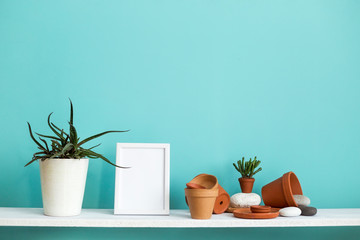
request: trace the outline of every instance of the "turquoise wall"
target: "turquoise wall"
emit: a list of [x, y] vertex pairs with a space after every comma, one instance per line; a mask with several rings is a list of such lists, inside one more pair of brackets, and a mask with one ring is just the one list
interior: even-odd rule
[[[262, 162], [263, 171], [256, 176], [254, 191], [259, 193], [262, 186], [292, 169], [299, 177], [305, 194], [311, 198], [313, 206], [321, 208], [360, 208], [360, 193], [353, 188], [360, 183], [360, 112], [359, 108], [360, 98], [360, 1], [353, 0], [301, 1], [274, 0], [270, 1], [161, 0], [151, 1], [14, 1], [0, 0], [0, 104], [1, 110], [0, 159], [0, 207], [42, 207], [38, 163], [23, 168], [36, 149], [28, 134], [26, 120], [39, 132], [49, 133], [46, 124], [47, 115], [52, 111], [54, 122], [66, 127], [69, 109], [68, 97], [72, 98], [75, 108], [75, 123], [80, 135], [84, 137], [107, 129], [132, 129], [129, 133], [107, 136], [97, 142], [103, 142], [98, 151], [115, 161], [115, 142], [167, 142], [171, 144], [171, 208], [185, 208], [183, 188], [186, 182], [199, 173], [206, 172], [217, 176], [222, 186], [231, 194], [239, 192], [238, 175], [231, 164], [243, 156], [250, 157], [257, 155]], [[83, 208], [113, 208], [114, 183], [115, 169], [99, 160], [92, 160], [90, 164]], [[250, 236], [256, 231], [255, 239], [272, 233], [285, 239], [289, 230], [249, 230], [225, 230], [232, 239], [244, 231]], [[108, 229], [107, 237], [125, 236], [146, 235], [147, 231]], [[20, 228], [22, 232], [46, 239], [53, 229]], [[341, 228], [332, 232], [348, 234], [350, 238], [360, 233], [358, 228]], [[188, 236], [185, 230], [162, 230], [164, 236], [178, 232], [179, 238]], [[71, 229], [58, 229], [60, 236], [65, 237], [73, 233]], [[11, 234], [15, 228], [0, 228], [0, 234]], [[329, 238], [328, 230], [322, 229], [317, 237]], [[89, 231], [100, 237], [104, 231], [82, 230], [83, 234]], [[195, 237], [207, 232], [203, 230], [191, 230]], [[304, 234], [309, 238], [309, 230], [297, 229], [298, 234]]]

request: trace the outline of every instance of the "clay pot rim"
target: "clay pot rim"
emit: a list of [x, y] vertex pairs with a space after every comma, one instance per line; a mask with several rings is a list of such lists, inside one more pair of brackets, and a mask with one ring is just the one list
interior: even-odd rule
[[245, 177], [241, 177], [239, 178], [238, 179], [238, 180], [243, 179], [241, 180], [250, 181], [255, 181], [255, 178], [251, 177], [253, 178]]
[[218, 178], [217, 180], [216, 176], [209, 174], [201, 173], [203, 174], [200, 174], [194, 177], [189, 183], [195, 183], [201, 185], [203, 185], [198, 182], [198, 180], [199, 178], [204, 177], [209, 177], [213, 179], [215, 183], [211, 188], [206, 188], [206, 186], [203, 186], [207, 189], [217, 189], [219, 184], [218, 183]]
[[205, 187], [199, 184], [190, 182], [188, 183], [186, 183], [187, 188], [190, 189], [207, 189]]
[[292, 176], [294, 181], [295, 180], [297, 185], [299, 185], [301, 194], [299, 195], [302, 195], [302, 191], [300, 182], [294, 172], [290, 171], [290, 172], [285, 173], [282, 178], [282, 187], [285, 199], [285, 200], [289, 206], [293, 206], [298, 207], [298, 206], [293, 196], [293, 192], [291, 186], [291, 178]]
[[188, 197], [212, 197], [216, 198], [218, 195], [219, 190], [217, 188], [215, 189], [191, 189], [185, 188], [185, 196]]

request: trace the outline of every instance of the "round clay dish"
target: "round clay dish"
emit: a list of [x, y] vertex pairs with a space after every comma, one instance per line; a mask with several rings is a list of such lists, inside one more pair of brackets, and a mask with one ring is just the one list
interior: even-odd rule
[[265, 206], [253, 205], [255, 206], [250, 206], [250, 208], [251, 212], [256, 213], [269, 213], [271, 211], [271, 207], [269, 206]]
[[192, 183], [190, 182], [186, 184], [187, 188], [192, 189], [205, 189], [205, 187], [199, 184], [195, 183]]
[[266, 213], [255, 213], [251, 212], [250, 208], [240, 208], [233, 211], [234, 216], [238, 218], [253, 219], [268, 219], [275, 218], [279, 216], [279, 211], [276, 209], [271, 209], [270, 212]]
[[225, 211], [229, 213], [233, 213], [234, 209], [235, 210], [240, 208], [228, 207], [229, 208]]

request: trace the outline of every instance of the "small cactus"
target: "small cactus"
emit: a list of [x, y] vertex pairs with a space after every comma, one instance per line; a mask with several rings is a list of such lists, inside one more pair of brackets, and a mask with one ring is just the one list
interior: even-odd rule
[[254, 175], [262, 170], [262, 168], [261, 167], [257, 169], [256, 169], [260, 164], [262, 162], [256, 159], [257, 158], [256, 155], [252, 161], [251, 157], [249, 161], [245, 161], [245, 159], [243, 156], [242, 159], [237, 161], [237, 166], [234, 162], [233, 164], [236, 170], [245, 178], [252, 178], [253, 176]]

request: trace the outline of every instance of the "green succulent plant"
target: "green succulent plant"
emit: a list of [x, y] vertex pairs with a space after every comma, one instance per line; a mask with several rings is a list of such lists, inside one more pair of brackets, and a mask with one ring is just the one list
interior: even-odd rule
[[[34, 136], [29, 122], [27, 122], [31, 139], [35, 142], [38, 147], [40, 151], [33, 154], [32, 160], [25, 165], [25, 167], [37, 160], [42, 160], [58, 158], [73, 159], [87, 158], [94, 159], [99, 158], [112, 165], [119, 168], [126, 168], [115, 164], [102, 155], [93, 151], [92, 149], [99, 146], [100, 144], [94, 146], [89, 148], [84, 148], [83, 145], [88, 142], [103, 135], [110, 133], [121, 132], [126, 132], [130, 130], [120, 131], [115, 130], [113, 131], [106, 131], [92, 136], [84, 139], [80, 141], [80, 138], [78, 137], [76, 129], [73, 123], [73, 105], [70, 99], [70, 119], [68, 123], [69, 125], [69, 132], [67, 133], [62, 129], [58, 127], [53, 123], [51, 121], [51, 117], [52, 113], [49, 114], [47, 121], [49, 127], [54, 134], [53, 136], [45, 135], [37, 133], [40, 141], [36, 140]], [[52, 143], [48, 143], [45, 139], [49, 140]]]
[[257, 158], [256, 155], [252, 161], [251, 157], [249, 161], [245, 161], [245, 159], [243, 156], [242, 160], [238, 160], [237, 162], [237, 166], [234, 162], [233, 165], [238, 172], [245, 178], [252, 178], [253, 176], [254, 175], [262, 170], [262, 168], [261, 167], [257, 169], [256, 169], [260, 164], [262, 162], [256, 159]]

